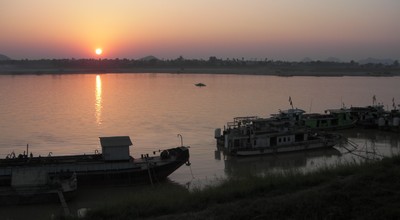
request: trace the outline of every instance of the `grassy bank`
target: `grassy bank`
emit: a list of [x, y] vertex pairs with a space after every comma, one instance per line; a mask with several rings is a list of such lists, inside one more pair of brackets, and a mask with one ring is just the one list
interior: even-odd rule
[[257, 177], [251, 176], [240, 179], [227, 180], [218, 186], [200, 189], [189, 192], [183, 188], [167, 188], [162, 185], [138, 193], [119, 204], [94, 210], [88, 213], [87, 219], [183, 219], [318, 219], [400, 219], [400, 157], [395, 157], [376, 162], [365, 163], [360, 165], [353, 164], [343, 165], [333, 168], [324, 168], [312, 173], [304, 174], [294, 171], [281, 174], [274, 174], [264, 177]]

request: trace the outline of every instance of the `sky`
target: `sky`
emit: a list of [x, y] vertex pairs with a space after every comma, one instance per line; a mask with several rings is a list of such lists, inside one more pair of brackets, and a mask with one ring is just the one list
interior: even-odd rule
[[0, 0], [0, 53], [15, 59], [96, 58], [95, 48], [103, 48], [102, 58], [120, 58], [137, 59], [150, 55], [163, 59], [174, 59], [180, 56], [189, 59], [207, 59], [211, 56], [225, 59], [229, 58], [262, 59], [296, 61], [308, 57], [315, 60], [323, 60], [329, 57], [336, 57], [344, 61], [364, 59], [368, 57], [400, 59], [400, 0], [234, 0], [74, 0]]

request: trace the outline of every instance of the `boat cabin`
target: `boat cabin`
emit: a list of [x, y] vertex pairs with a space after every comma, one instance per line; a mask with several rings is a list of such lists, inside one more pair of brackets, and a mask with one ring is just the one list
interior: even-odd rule
[[99, 136], [102, 149], [102, 153], [104, 161], [115, 161], [130, 160], [130, 155], [129, 148], [132, 144], [132, 143], [129, 136], [114, 136], [112, 137], [100, 137]]
[[308, 134], [306, 131], [297, 130], [299, 131], [278, 132], [280, 131], [275, 132], [256, 135], [244, 135], [236, 133], [237, 134], [229, 134], [225, 136], [225, 149], [243, 149], [266, 148], [271, 148], [290, 145], [303, 142], [311, 140]]

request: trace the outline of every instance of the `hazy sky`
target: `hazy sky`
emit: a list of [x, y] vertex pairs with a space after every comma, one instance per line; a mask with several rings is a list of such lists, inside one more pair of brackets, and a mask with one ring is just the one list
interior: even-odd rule
[[307, 57], [314, 59], [325, 59], [331, 56], [346, 60], [370, 57], [400, 59], [400, 0], [394, 0], [200, 0], [66, 0], [62, 1], [48, 0], [0, 0], [0, 54], [4, 54], [14, 59], [69, 58], [89, 58], [96, 57], [94, 50], [98, 47], [104, 48], [102, 58], [139, 58], [149, 55], [167, 59], [176, 58], [181, 55], [186, 58], [202, 58], [206, 59], [210, 56], [229, 58], [297, 60]]

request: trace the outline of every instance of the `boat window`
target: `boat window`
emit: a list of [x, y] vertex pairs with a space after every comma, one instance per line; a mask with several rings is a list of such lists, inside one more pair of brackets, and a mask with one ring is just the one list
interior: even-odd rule
[[295, 141], [297, 142], [305, 140], [304, 139], [304, 138], [303, 134], [296, 134], [295, 137]]

